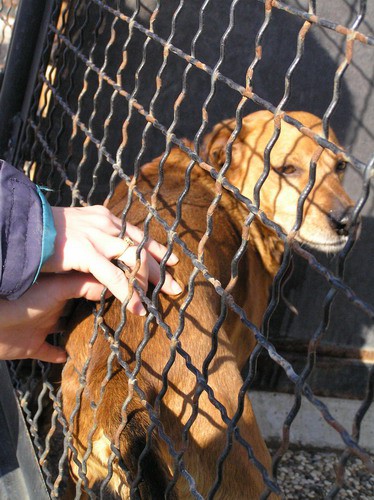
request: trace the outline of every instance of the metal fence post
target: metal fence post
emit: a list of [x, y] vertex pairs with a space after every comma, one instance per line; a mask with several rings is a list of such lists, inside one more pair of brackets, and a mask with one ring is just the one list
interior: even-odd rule
[[22, 0], [19, 6], [8, 54], [0, 94], [0, 158], [11, 161], [11, 152], [12, 148], [10, 143], [19, 114], [22, 108], [25, 94], [29, 80], [31, 70], [45, 12], [50, 10], [55, 2], [40, 0]]

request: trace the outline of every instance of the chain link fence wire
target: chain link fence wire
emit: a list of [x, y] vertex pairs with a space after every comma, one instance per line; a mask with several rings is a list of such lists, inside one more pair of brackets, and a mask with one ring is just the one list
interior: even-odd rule
[[[157, 297], [165, 276], [165, 257], [161, 264], [161, 279], [151, 298], [146, 297], [135, 280], [134, 284], [148, 310], [144, 340], [136, 352], [136, 365], [132, 368], [122, 359], [119, 345], [121, 333], [126, 326], [125, 308], [113, 336], [107, 324], [104, 298], [95, 314], [95, 325], [88, 352], [92, 351], [98, 336], [104, 337], [111, 349], [96, 408], [100, 406], [116, 365], [122, 369], [131, 390], [123, 404], [118, 433], [126, 426], [125, 414], [132, 397], [139, 397], [150, 416], [148, 440], [139, 460], [138, 476], [131, 483], [131, 496], [136, 499], [142, 479], [141, 459], [149, 453], [153, 431], [157, 430], [176, 466], [167, 492], [172, 492], [179, 474], [187, 480], [191, 498], [201, 498], [194, 478], [184, 465], [183, 455], [163, 429], [159, 408], [168, 385], [168, 375], [178, 355], [198, 381], [193, 408], [197, 409], [201, 392], [206, 392], [212, 404], [218, 409], [227, 428], [227, 444], [217, 463], [217, 471], [222, 470], [233, 440], [241, 445], [260, 472], [266, 486], [262, 498], [282, 491], [276, 477], [282, 459], [292, 443], [292, 426], [304, 399], [309, 401], [344, 444], [344, 450], [336, 462], [334, 482], [324, 491], [325, 498], [335, 498], [344, 486], [345, 470], [351, 456], [360, 459], [369, 473], [374, 474], [373, 460], [358, 439], [373, 397], [374, 369], [368, 369], [366, 395], [359, 406], [351, 429], [344, 427], [310, 385], [309, 380], [319, 358], [318, 345], [324, 337], [337, 295], [345, 297], [353, 313], [358, 309], [371, 322], [374, 316], [374, 306], [359, 296], [344, 278], [345, 265], [355, 242], [354, 234], [335, 260], [333, 270], [287, 234], [259, 208], [261, 191], [270, 170], [270, 155], [280, 135], [281, 119], [315, 141], [316, 153], [311, 160], [309, 181], [300, 195], [293, 232], [302, 224], [304, 203], [314, 185], [317, 158], [325, 149], [340, 155], [361, 177], [361, 191], [356, 198], [352, 219], [356, 224], [369, 198], [374, 158], [365, 159], [331, 142], [328, 130], [334, 115], [339, 112], [346, 74], [351, 66], [357, 46], [365, 46], [368, 58], [372, 57], [374, 36], [361, 31], [367, 11], [367, 1], [351, 2], [351, 18], [347, 25], [319, 16], [317, 1], [233, 1], [222, 4], [218, 22], [215, 13], [217, 2], [210, 0], [191, 2], [184, 0], [170, 2], [158, 1], [71, 0], [53, 2], [35, 79], [12, 160], [36, 182], [50, 188], [49, 200], [52, 204], [82, 206], [111, 200], [118, 179], [127, 183], [130, 193], [123, 214], [125, 219], [135, 196], [150, 212], [143, 226], [145, 236], [141, 248], [148, 238], [150, 220], [156, 220], [165, 230], [169, 240], [168, 255], [177, 244], [194, 265], [178, 331], [172, 332], [157, 307]], [[212, 229], [214, 213], [220, 203], [222, 192], [228, 192], [247, 209], [246, 230], [256, 218], [277, 234], [285, 249], [283, 260], [272, 287], [270, 300], [260, 329], [252, 323], [230, 294], [209, 272], [202, 259], [191, 251], [178, 233], [179, 215], [172, 227], [158, 214], [156, 205], [147, 202], [131, 177], [138, 176], [141, 165], [163, 152], [159, 167], [159, 183], [154, 192], [162, 185], [163, 164], [174, 145], [190, 157], [185, 191], [176, 202], [176, 213], [181, 215], [185, 195], [188, 191], [192, 167], [199, 168], [214, 179], [217, 193], [207, 214], [207, 231], [201, 243], [202, 249]], [[107, 476], [96, 489], [91, 489], [86, 477], [87, 462], [92, 451], [96, 420], [95, 416], [83, 460], [72, 440], [74, 417], [79, 410], [92, 357], [89, 353], [79, 379], [75, 408], [67, 421], [62, 409], [61, 378], [58, 368], [39, 362], [22, 361], [10, 364], [10, 371], [48, 488], [52, 498], [79, 498], [84, 492], [92, 498], [109, 498], [106, 488], [120, 459], [118, 444], [112, 443]], [[192, 364], [189, 355], [177, 340], [183, 335], [183, 318], [194, 295], [194, 280], [199, 273], [212, 285], [221, 299], [221, 313], [212, 333], [218, 332], [228, 309], [239, 317], [243, 327], [254, 332], [257, 344], [248, 361], [235, 415], [230, 420], [227, 411], [215, 397], [205, 373]], [[282, 301], [283, 287], [289, 276], [296, 255], [328, 284], [318, 327], [309, 340], [307, 355], [302, 370], [297, 370], [269, 339], [270, 321]], [[258, 365], [265, 359], [278, 367], [294, 388], [294, 401], [284, 422], [279, 424], [280, 444], [273, 454], [273, 479], [240, 433], [238, 424], [247, 390], [253, 387]], [[323, 134], [318, 135], [287, 113], [295, 87], [295, 75], [303, 64], [305, 49], [315, 29], [335, 34], [344, 48], [333, 75], [330, 98], [323, 110]], [[247, 198], [225, 176], [231, 162], [233, 145], [242, 127], [243, 116], [253, 109], [265, 109], [274, 114], [274, 132], [265, 150], [263, 172], [256, 185], [253, 201]], [[289, 46], [288, 66], [277, 86], [281, 89], [278, 100], [270, 100], [255, 82], [268, 50], [267, 40], [278, 20], [294, 23], [294, 44]], [[150, 335], [149, 327], [154, 319], [170, 340], [170, 358], [162, 373], [162, 388], [151, 406], [136, 380], [142, 365], [142, 352]], [[235, 125], [226, 148], [226, 161], [219, 172], [208, 163], [201, 148], [203, 138], [222, 115], [221, 98], [225, 94], [231, 117], [235, 115]], [[236, 31], [244, 10], [252, 8], [262, 13], [249, 41]], [[231, 48], [240, 42], [251, 57], [240, 59], [240, 77], [233, 78], [228, 71]], [[17, 2], [1, 2], [1, 18], [5, 30]], [[70, 453], [78, 470], [77, 484], [69, 484], [67, 462]], [[240, 259], [247, 247], [243, 243], [231, 264], [231, 279], [236, 276]], [[222, 477], [218, 471], [215, 484], [211, 485], [209, 499], [218, 494]], [[209, 57], [202, 49], [210, 43], [211, 29], [218, 30], [211, 42], [216, 44]], [[188, 432], [196, 417], [196, 410], [182, 430], [188, 447]], [[190, 16], [190, 31], [181, 30], [186, 16]], [[187, 135], [193, 142], [187, 143], [183, 138]]]

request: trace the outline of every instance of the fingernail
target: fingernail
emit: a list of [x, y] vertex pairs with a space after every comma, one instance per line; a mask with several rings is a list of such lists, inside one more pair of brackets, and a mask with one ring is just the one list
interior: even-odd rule
[[147, 314], [147, 310], [141, 305], [137, 310], [137, 314], [140, 316], [145, 316]]
[[171, 284], [171, 288], [173, 292], [173, 295], [177, 295], [181, 293], [182, 293], [183, 289], [181, 287], [177, 282], [173, 280]]
[[167, 262], [167, 265], [174, 265], [178, 263], [179, 261], [179, 259], [176, 254], [172, 253], [169, 258]]
[[66, 351], [61, 349], [61, 353], [59, 353], [56, 357], [55, 363], [65, 363], [67, 359], [67, 355]]

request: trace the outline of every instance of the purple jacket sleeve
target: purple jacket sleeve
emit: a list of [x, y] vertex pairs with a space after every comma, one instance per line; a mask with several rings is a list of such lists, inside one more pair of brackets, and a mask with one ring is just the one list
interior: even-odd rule
[[0, 227], [1, 237], [0, 260], [1, 265], [0, 274], [0, 298], [12, 300], [21, 296], [32, 284], [37, 274], [42, 255], [43, 217], [42, 207], [36, 186], [20, 171], [0, 159]]

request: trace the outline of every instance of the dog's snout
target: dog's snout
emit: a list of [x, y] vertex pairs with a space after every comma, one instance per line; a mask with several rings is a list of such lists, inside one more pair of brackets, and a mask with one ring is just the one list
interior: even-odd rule
[[336, 232], [340, 236], [348, 236], [350, 227], [352, 223], [353, 207], [351, 206], [343, 210], [338, 212], [334, 211], [330, 211], [329, 218], [331, 226]]

